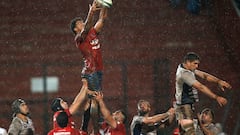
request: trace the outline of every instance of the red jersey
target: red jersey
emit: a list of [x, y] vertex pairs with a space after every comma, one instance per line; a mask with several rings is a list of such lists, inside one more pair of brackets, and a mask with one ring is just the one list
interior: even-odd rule
[[96, 71], [102, 71], [103, 69], [102, 57], [101, 50], [101, 45], [97, 36], [97, 34], [96, 30], [92, 27], [89, 31], [85, 39], [82, 39], [82, 37], [75, 36], [76, 46], [81, 52], [83, 56], [84, 64], [84, 66], [82, 72], [83, 74], [88, 73], [86, 74], [92, 73]]
[[69, 127], [62, 128], [58, 127], [53, 129], [49, 132], [48, 131], [48, 135], [80, 135], [80, 134], [79, 130]]
[[125, 126], [123, 123], [119, 123], [118, 121], [117, 126], [118, 127], [114, 128], [110, 127], [105, 121], [101, 126], [100, 132], [104, 132], [104, 135], [126, 135], [126, 131]]
[[[73, 128], [75, 127], [75, 123], [73, 121], [72, 115], [70, 114], [69, 109], [67, 109], [63, 110], [67, 113], [68, 117], [68, 125], [66, 126]], [[59, 114], [61, 111], [58, 111], [54, 113], [53, 118], [53, 129], [58, 128], [59, 128], [59, 124], [58, 126], [56, 119]]]

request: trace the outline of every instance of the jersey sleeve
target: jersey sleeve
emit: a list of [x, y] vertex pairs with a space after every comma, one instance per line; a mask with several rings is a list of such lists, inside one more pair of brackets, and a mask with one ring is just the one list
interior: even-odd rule
[[143, 120], [143, 117], [141, 116], [134, 116], [133, 121], [134, 123], [138, 124], [142, 124]]
[[211, 124], [210, 127], [210, 131], [215, 134], [218, 134], [222, 131], [213, 124]]
[[22, 127], [21, 123], [18, 119], [14, 118], [9, 128], [8, 133], [10, 135], [18, 135], [20, 132]]
[[194, 73], [192, 73], [188, 71], [184, 71], [182, 74], [181, 78], [183, 81], [184, 82], [190, 86], [192, 86], [194, 83], [195, 82], [197, 81], [193, 74]]

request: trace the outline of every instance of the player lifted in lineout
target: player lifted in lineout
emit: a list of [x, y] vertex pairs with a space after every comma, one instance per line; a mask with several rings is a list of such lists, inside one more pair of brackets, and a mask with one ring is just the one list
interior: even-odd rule
[[[89, 11], [86, 20], [84, 21], [79, 17], [76, 18], [71, 21], [71, 29], [75, 36], [76, 47], [81, 51], [83, 57], [84, 65], [82, 71], [82, 78], [86, 78], [88, 82], [88, 89], [94, 91], [101, 91], [102, 89], [102, 76], [103, 64], [101, 50], [101, 45], [98, 36], [103, 27], [105, 19], [106, 20], [108, 7], [104, 6], [102, 6], [95, 0], [94, 0], [92, 4], [93, 5], [89, 5]], [[88, 104], [86, 105], [83, 119], [82, 123], [81, 130], [86, 132], [87, 134], [87, 129], [90, 118], [91, 117], [93, 124], [94, 134], [97, 134], [99, 130], [98, 126], [99, 114], [97, 102], [92, 98], [90, 96]], [[99, 13], [99, 17], [95, 24], [94, 23], [94, 15], [97, 11], [101, 11]]]

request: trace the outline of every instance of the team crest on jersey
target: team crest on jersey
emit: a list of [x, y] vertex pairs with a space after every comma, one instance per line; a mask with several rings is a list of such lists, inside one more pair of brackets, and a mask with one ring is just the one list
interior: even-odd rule
[[91, 46], [92, 44], [92, 49], [99, 49], [100, 48], [99, 39], [96, 38], [90, 41]]

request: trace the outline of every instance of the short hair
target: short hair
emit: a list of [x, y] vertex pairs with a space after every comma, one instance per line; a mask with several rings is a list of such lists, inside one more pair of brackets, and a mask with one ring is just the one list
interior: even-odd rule
[[51, 108], [53, 112], [56, 112], [60, 110], [64, 110], [63, 107], [62, 107], [60, 102], [62, 101], [60, 100], [64, 100], [63, 99], [59, 97], [60, 98], [56, 98], [52, 101], [51, 105]]
[[137, 106], [139, 111], [140, 109], [140, 104], [144, 102], [149, 106], [147, 107], [151, 107], [150, 102], [146, 100], [140, 99], [142, 100], [139, 100]]
[[205, 114], [203, 113], [207, 114], [210, 114], [212, 118], [213, 121], [214, 119], [214, 113], [210, 108], [206, 108], [202, 110], [201, 114]]
[[65, 111], [61, 111], [63, 112], [60, 112], [56, 118], [57, 124], [62, 128], [66, 127], [68, 123], [68, 116], [66, 112]]
[[188, 61], [192, 62], [196, 60], [200, 60], [200, 57], [198, 56], [199, 55], [193, 52], [188, 52], [184, 57], [184, 62]]
[[74, 34], [75, 36], [76, 34], [75, 30], [74, 30], [76, 26], [76, 22], [78, 21], [82, 21], [84, 20], [80, 17], [78, 17], [74, 18], [72, 21], [71, 19], [70, 28], [71, 30]]

